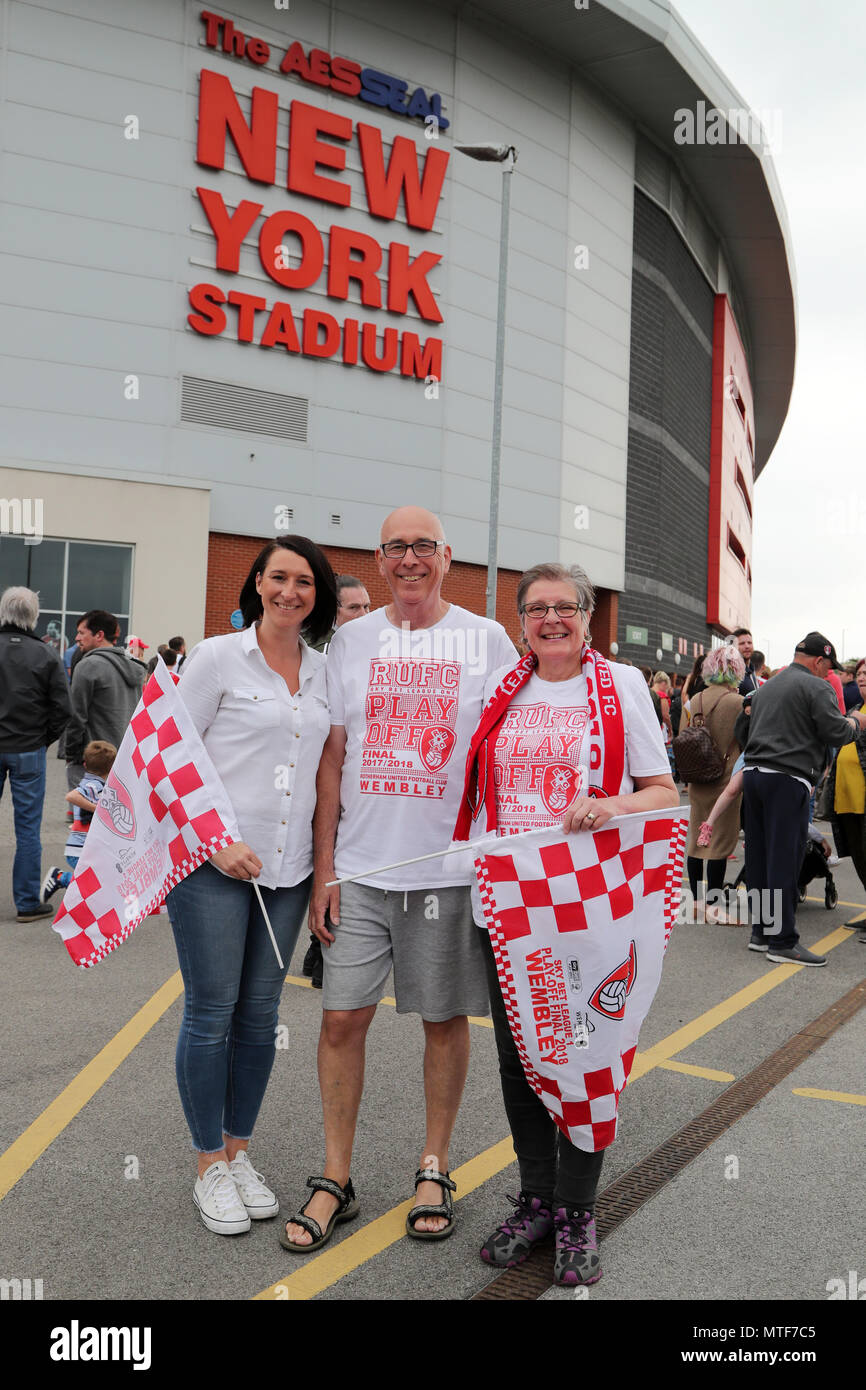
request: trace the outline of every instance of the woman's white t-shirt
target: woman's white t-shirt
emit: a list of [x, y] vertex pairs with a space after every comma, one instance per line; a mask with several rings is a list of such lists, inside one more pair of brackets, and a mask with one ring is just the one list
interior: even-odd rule
[[[586, 678], [583, 674], [563, 682], [549, 682], [534, 674], [511, 701], [494, 743], [493, 760], [500, 833], [511, 834], [556, 824], [579, 795], [585, 795], [589, 784], [589, 710]], [[610, 668], [622, 711], [625, 740], [625, 768], [621, 786], [616, 790], [624, 794], [633, 790], [633, 778], [669, 775], [670, 769], [658, 720], [643, 676], [634, 668], [611, 664]], [[492, 677], [485, 691], [486, 702], [505, 673], [504, 669]]]

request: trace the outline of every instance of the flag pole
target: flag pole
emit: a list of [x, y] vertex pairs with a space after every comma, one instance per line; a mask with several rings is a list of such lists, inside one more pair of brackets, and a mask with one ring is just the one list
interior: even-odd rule
[[[476, 840], [453, 844], [446, 849], [408, 859], [333, 880], [324, 885], [328, 888], [375, 876], [399, 868], [458, 853], [471, 853], [473, 858], [496, 846], [499, 853], [505, 852], [509, 843], [548, 836], [557, 826], [549, 825], [515, 835], [504, 837], [493, 834]], [[647, 812], [636, 812], [611, 818], [602, 829], [615, 828], [630, 819], [645, 818], [659, 819], [666, 815], [676, 818], [688, 818], [689, 811], [679, 807], [657, 809]]]
[[251, 879], [252, 886], [258, 898], [259, 903], [267, 928], [278, 964], [281, 970], [286, 969], [280, 954], [274, 934], [263, 899], [260, 887], [255, 879]]

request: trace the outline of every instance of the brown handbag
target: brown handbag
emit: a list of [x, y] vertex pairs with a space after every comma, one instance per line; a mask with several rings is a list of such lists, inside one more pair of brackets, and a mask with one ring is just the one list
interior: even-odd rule
[[[720, 752], [708, 730], [702, 710], [697, 710], [692, 717], [689, 727], [681, 731], [674, 739], [672, 745], [677, 771], [685, 783], [707, 784], [717, 782], [723, 777], [726, 763], [726, 755]], [[700, 700], [703, 691], [695, 698]], [[727, 690], [725, 694], [735, 693]]]

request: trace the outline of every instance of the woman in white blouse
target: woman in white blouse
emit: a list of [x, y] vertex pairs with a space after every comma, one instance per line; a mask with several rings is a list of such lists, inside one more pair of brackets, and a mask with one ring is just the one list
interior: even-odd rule
[[207, 1229], [227, 1236], [249, 1230], [251, 1220], [276, 1216], [279, 1202], [251, 1164], [246, 1152], [273, 1064], [277, 1010], [286, 971], [279, 968], [251, 880], [258, 880], [284, 963], [290, 959], [307, 906], [312, 872], [312, 829], [316, 770], [329, 727], [324, 657], [305, 643], [317, 641], [333, 626], [336, 612], [335, 578], [325, 555], [311, 540], [293, 535], [267, 544], [256, 559], [239, 597], [245, 625], [243, 631], [205, 640], [191, 652], [184, 666], [182, 696], [231, 802], [243, 837], [184, 879], [167, 898], [185, 989], [185, 1005], [176, 1054], [179, 1093], [199, 1161], [194, 1200]]

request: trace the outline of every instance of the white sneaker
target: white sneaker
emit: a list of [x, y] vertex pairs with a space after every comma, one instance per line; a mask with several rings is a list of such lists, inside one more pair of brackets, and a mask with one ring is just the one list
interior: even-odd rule
[[264, 1184], [263, 1175], [255, 1171], [248, 1158], [246, 1151], [241, 1150], [229, 1165], [229, 1171], [248, 1216], [254, 1220], [271, 1218], [279, 1213], [279, 1204], [275, 1194]]
[[207, 1228], [217, 1234], [232, 1235], [247, 1232], [251, 1225], [250, 1217], [242, 1201], [226, 1162], [221, 1160], [213, 1163], [195, 1183], [194, 1201]]

